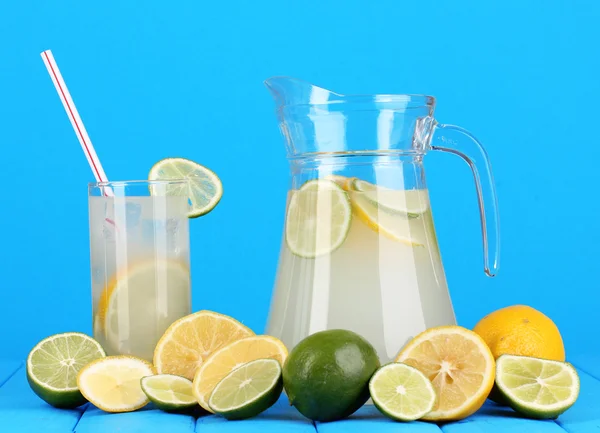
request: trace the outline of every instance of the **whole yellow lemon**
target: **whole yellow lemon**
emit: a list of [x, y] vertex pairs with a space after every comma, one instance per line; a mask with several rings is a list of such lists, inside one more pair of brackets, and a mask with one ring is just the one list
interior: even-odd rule
[[555, 323], [548, 317], [541, 312], [529, 306], [523, 305], [514, 305], [497, 310], [489, 314], [479, 321], [472, 331], [480, 335], [490, 348], [495, 358], [503, 354], [522, 355], [565, 362], [565, 351], [562, 337]]

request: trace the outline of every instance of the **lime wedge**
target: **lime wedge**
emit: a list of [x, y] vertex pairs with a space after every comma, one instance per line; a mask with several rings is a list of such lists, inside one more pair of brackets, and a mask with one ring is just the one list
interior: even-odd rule
[[30, 352], [27, 359], [27, 379], [33, 391], [42, 399], [52, 406], [60, 408], [74, 408], [83, 404], [87, 401], [80, 392], [77, 385], [77, 376], [79, 372], [86, 364], [106, 356], [105, 352], [98, 342], [85, 334], [77, 333], [64, 333], [51, 336], [39, 342]]
[[532, 418], [541, 419], [554, 419], [564, 412], [574, 404], [579, 394], [580, 382], [576, 370], [568, 363], [528, 357], [511, 355], [502, 355], [497, 359], [496, 372], [496, 385], [507, 403], [516, 411]]
[[347, 236], [350, 226], [352, 214], [350, 202], [347, 194], [341, 187], [331, 180], [321, 179], [307, 182], [298, 190], [293, 193], [288, 206], [285, 233], [286, 244], [294, 254], [307, 258], [314, 258], [321, 255], [329, 254], [341, 246]]
[[432, 384], [426, 376], [415, 368], [401, 363], [390, 363], [382, 367], [374, 374], [369, 383], [370, 395], [376, 407], [385, 415], [392, 419], [402, 421], [413, 421], [421, 418], [432, 410], [436, 402], [436, 393]]
[[149, 376], [141, 379], [141, 385], [142, 389], [150, 401], [158, 408], [164, 411], [178, 411], [190, 408], [198, 405], [192, 390], [192, 382], [186, 378], [169, 374], [161, 374], [159, 375]]
[[410, 219], [405, 216], [389, 212], [378, 206], [374, 203], [362, 193], [351, 190], [350, 195], [353, 209], [358, 218], [374, 230], [393, 240], [415, 247], [424, 247], [423, 241], [416, 240], [411, 237]]
[[218, 383], [212, 392], [208, 402], [209, 406], [214, 412], [230, 420], [244, 419], [256, 416], [270, 407], [277, 401], [283, 389], [282, 370], [279, 361], [272, 359], [259, 359], [245, 364], [231, 372]]
[[363, 193], [362, 195], [375, 205], [390, 213], [401, 214], [410, 218], [417, 218], [428, 210], [428, 196], [421, 190], [395, 190], [378, 186], [359, 179], [354, 179], [351, 183], [351, 189]]
[[[211, 170], [199, 164], [187, 159], [181, 158], [166, 158], [156, 163], [151, 169], [149, 175], [149, 180], [165, 180], [188, 179], [190, 183], [189, 197], [191, 202], [191, 207], [188, 217], [195, 218], [207, 214], [217, 205], [221, 198], [223, 193], [223, 189], [222, 184], [218, 176]], [[179, 195], [177, 190], [174, 194]]]

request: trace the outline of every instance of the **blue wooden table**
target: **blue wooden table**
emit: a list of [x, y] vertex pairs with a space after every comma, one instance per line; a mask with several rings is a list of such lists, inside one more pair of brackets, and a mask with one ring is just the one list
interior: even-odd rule
[[600, 432], [600, 357], [570, 357], [571, 362], [578, 368], [581, 380], [581, 394], [576, 404], [556, 421], [538, 421], [521, 418], [511, 410], [488, 403], [475, 415], [459, 422], [438, 425], [424, 422], [396, 423], [383, 418], [373, 406], [366, 406], [350, 418], [342, 421], [316, 425], [304, 418], [283, 400], [262, 415], [252, 419], [241, 421], [228, 421], [213, 415], [197, 418], [186, 415], [166, 414], [149, 406], [137, 412], [121, 414], [108, 414], [88, 404], [74, 410], [59, 410], [51, 407], [37, 397], [27, 384], [23, 362], [0, 361], [0, 433], [110, 433], [114, 432], [135, 433], [151, 433], [155, 432], [174, 433], [309, 433], [317, 431], [321, 433], [380, 433], [397, 432], [420, 433], [491, 433], [499, 432], [522, 433], [559, 433], [564, 432], [577, 433]]

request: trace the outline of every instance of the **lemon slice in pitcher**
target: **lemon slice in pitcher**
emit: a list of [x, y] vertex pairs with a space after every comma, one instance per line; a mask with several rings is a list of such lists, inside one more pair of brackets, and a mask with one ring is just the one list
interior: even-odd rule
[[410, 190], [396, 190], [383, 187], [358, 179], [353, 179], [350, 185], [351, 189], [358, 192], [373, 204], [378, 207], [387, 212], [407, 216], [410, 218], [417, 218], [427, 211], [429, 201], [425, 191], [416, 189]]
[[409, 246], [418, 247], [423, 247], [424, 243], [411, 237], [411, 228], [409, 219], [404, 216], [386, 211], [376, 205], [368, 198], [359, 192], [351, 191], [350, 194], [353, 209], [358, 218], [375, 231], [383, 235], [392, 240], [403, 243]]
[[[149, 180], [165, 180], [188, 179], [190, 183], [189, 188], [189, 198], [191, 203], [191, 207], [188, 217], [195, 218], [207, 214], [219, 203], [223, 193], [223, 189], [222, 184], [218, 176], [211, 170], [193, 161], [183, 158], [166, 158], [156, 163], [151, 169], [149, 175]], [[181, 191], [175, 191], [174, 195], [179, 195]]]
[[285, 231], [285, 237], [287, 245], [294, 254], [307, 258], [314, 258], [318, 256], [329, 254], [341, 246], [347, 236], [350, 226], [352, 216], [351, 205], [347, 194], [336, 182], [326, 179], [308, 181], [298, 190], [293, 192], [288, 206]]

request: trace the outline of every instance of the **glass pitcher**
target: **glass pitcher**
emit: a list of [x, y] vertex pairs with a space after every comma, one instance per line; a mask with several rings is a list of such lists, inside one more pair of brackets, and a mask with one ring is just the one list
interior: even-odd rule
[[459, 155], [472, 169], [478, 197], [483, 239], [484, 269], [487, 276], [494, 276], [498, 270], [499, 232], [496, 195], [490, 163], [484, 149], [472, 134], [456, 126], [438, 124], [434, 118], [435, 98], [424, 95], [341, 95], [294, 78], [274, 77], [265, 81], [276, 102], [279, 124], [286, 142], [291, 174], [283, 239], [266, 333], [280, 338], [290, 348], [312, 333], [327, 329], [346, 329], [356, 332], [373, 344], [382, 362], [393, 360], [401, 348], [418, 333], [435, 326], [455, 324], [455, 317], [438, 246], [422, 161], [427, 151], [436, 150]]

